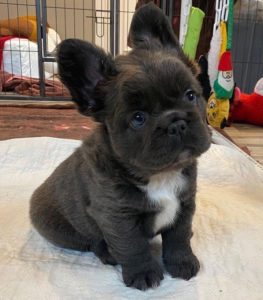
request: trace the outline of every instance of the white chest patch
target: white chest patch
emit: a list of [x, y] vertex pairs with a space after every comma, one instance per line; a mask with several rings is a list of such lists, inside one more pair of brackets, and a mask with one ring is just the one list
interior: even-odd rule
[[158, 232], [162, 228], [167, 226], [172, 223], [175, 219], [177, 213], [180, 208], [180, 205], [178, 197], [180, 191], [184, 188], [186, 180], [182, 174], [180, 169], [176, 171], [162, 172], [162, 173], [152, 176], [148, 184], [143, 186], [143, 190], [147, 193], [150, 204], [160, 208], [160, 211], [156, 214], [154, 222], [154, 232]]

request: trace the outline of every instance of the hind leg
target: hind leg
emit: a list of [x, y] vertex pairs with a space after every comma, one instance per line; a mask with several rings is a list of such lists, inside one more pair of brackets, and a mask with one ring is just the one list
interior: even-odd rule
[[[59, 247], [80, 251], [91, 251], [95, 253], [100, 259], [104, 264], [108, 264], [115, 265], [117, 264], [116, 260], [112, 257], [108, 250], [107, 245], [102, 235], [98, 234], [95, 236], [92, 234], [86, 234], [84, 235], [77, 231], [65, 218], [60, 212], [53, 207], [52, 208], [43, 206], [36, 208], [31, 202], [31, 208], [30, 212], [31, 220], [34, 226], [40, 234], [53, 244]], [[95, 224], [92, 224], [93, 229]]]

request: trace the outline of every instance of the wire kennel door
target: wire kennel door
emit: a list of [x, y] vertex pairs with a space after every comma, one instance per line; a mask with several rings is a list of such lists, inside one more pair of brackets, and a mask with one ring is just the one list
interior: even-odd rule
[[60, 32], [62, 40], [68, 38], [77, 38], [89, 41], [98, 45], [114, 55], [118, 54], [119, 50], [119, 8], [120, 6], [119, 1], [115, 0], [101, 1], [68, 0], [64, 1], [55, 0], [42, 0], [40, 1], [36, 1], [36, 11], [37, 19], [39, 20], [38, 33], [39, 38], [38, 43], [42, 43], [39, 53], [39, 57], [40, 65], [39, 69], [41, 73], [40, 81], [41, 83], [41, 96], [45, 96], [45, 82], [43, 64], [47, 62], [54, 62], [56, 61], [54, 52], [49, 52], [47, 46], [47, 35], [43, 29], [48, 26], [48, 22], [52, 22], [53, 26], [55, 26], [55, 30]]
[[253, 17], [252, 19], [248, 13], [245, 17], [237, 13], [234, 23], [233, 48], [234, 78], [238, 86], [242, 92], [249, 93], [253, 93], [256, 82], [263, 76], [263, 14], [261, 10], [260, 18]]
[[[127, 40], [129, 26], [138, 0], [0, 0], [0, 23], [4, 18], [8, 21], [21, 16], [35, 16], [37, 37], [33, 44], [25, 41], [20, 33], [15, 34], [18, 39], [15, 50], [11, 48], [3, 51], [3, 54], [8, 54], [11, 58], [9, 72], [18, 67], [22, 67], [22, 60], [26, 58], [29, 72], [24, 76], [29, 76], [27, 84], [32, 85], [37, 81], [39, 90], [38, 94], [19, 94], [7, 88], [0, 93], [0, 100], [13, 99], [46, 100], [64, 100], [70, 98], [63, 96], [50, 96], [46, 83], [47, 79], [47, 68], [54, 74], [55, 64], [55, 53], [49, 49], [49, 36], [46, 29], [48, 25], [59, 34], [61, 40], [68, 38], [80, 38], [96, 44], [114, 55], [128, 51]], [[235, 80], [242, 91], [251, 92], [256, 82], [263, 75], [263, 45], [262, 41], [263, 23], [263, 10], [258, 5], [259, 1], [246, 0], [248, 7], [235, 7], [235, 19], [233, 39], [233, 57]], [[173, 17], [175, 0], [155, 0], [172, 22]], [[59, 83], [57, 74], [49, 79], [52, 85]], [[253, 6], [254, 15], [249, 15]], [[33, 80], [37, 72], [37, 80]], [[211, 15], [207, 15], [208, 20]], [[7, 79], [2, 75], [2, 79]], [[25, 74], [21, 72], [20, 76]]]
[[[1, 44], [2, 59], [1, 72], [1, 85], [0, 100], [47, 100], [64, 100], [62, 84], [60, 82], [54, 71], [56, 69], [54, 55], [49, 57], [44, 57], [45, 50], [43, 46], [43, 39], [47, 34], [46, 25], [44, 30], [42, 19], [42, 6], [43, 4], [41, 0], [0, 0], [0, 24], [1, 36], [10, 36], [10, 39]], [[47, 76], [46, 68], [50, 70], [48, 82], [46, 82]], [[58, 87], [56, 91], [54, 93], [54, 87]]]
[[[71, 99], [66, 89], [62, 85], [58, 78], [56, 61], [55, 56], [55, 45], [67, 38], [77, 38], [89, 41], [96, 44], [101, 47], [106, 51], [115, 55], [129, 51], [127, 44], [128, 33], [132, 17], [134, 13], [137, 0], [7, 0], [0, 0], [0, 21], [6, 19], [6, 23], [10, 25], [16, 19], [17, 25], [14, 34], [16, 38], [8, 42], [9, 48], [3, 50], [4, 55], [8, 54], [10, 56], [8, 72], [8, 78], [11, 77], [11, 86], [19, 81], [22, 76], [24, 81], [19, 85], [19, 89], [11, 89], [5, 74], [2, 77], [4, 84], [4, 89], [0, 94], [0, 100], [53, 100], [58, 101]], [[35, 41], [31, 39], [23, 33], [22, 29], [23, 25], [20, 18], [31, 18], [35, 18]], [[159, 1], [159, 5], [168, 16], [171, 22], [173, 1], [171, 0]], [[53, 89], [59, 85], [59, 94], [54, 94]], [[25, 91], [17, 91], [22, 87], [26, 86], [30, 87]], [[28, 68], [29, 72], [24, 72], [23, 67]], [[4, 60], [3, 65], [5, 70], [6, 64]], [[12, 46], [16, 42], [16, 49]], [[54, 47], [50, 48], [51, 41]], [[17, 78], [12, 78], [13, 73]], [[27, 28], [29, 23], [25, 23]]]
[[[114, 55], [128, 50], [127, 42], [128, 30], [134, 11], [136, 0], [52, 0], [14, 0], [0, 1], [0, 19], [7, 18], [7, 23], [14, 19], [22, 16], [29, 17], [34, 16], [36, 19], [36, 24], [37, 38], [34, 44], [34, 54], [29, 47], [23, 50], [20, 44], [26, 43], [20, 33], [16, 35], [19, 41], [19, 49], [15, 52], [20, 56], [20, 60], [25, 51], [28, 57], [28, 64], [33, 65], [37, 68], [39, 91], [39, 95], [31, 94], [23, 95], [12, 92], [8, 89], [0, 93], [0, 100], [65, 100], [71, 98], [63, 95], [50, 96], [47, 86], [47, 67], [54, 76], [48, 79], [48, 80], [57, 84], [59, 81], [56, 70], [55, 47], [52, 52], [49, 48], [50, 38], [46, 28], [50, 28], [58, 34], [55, 38], [57, 43], [67, 38], [77, 38], [89, 41], [98, 45]], [[15, 53], [11, 48], [10, 52], [11, 56]], [[31, 59], [33, 55], [35, 59], [33, 64]], [[34, 80], [28, 79], [30, 85]], [[23, 76], [22, 72], [15, 75]], [[30, 71], [30, 76], [36, 73]], [[11, 70], [16, 69], [13, 64]], [[20, 25], [18, 20], [17, 28]], [[31, 40], [27, 42], [31, 45]]]

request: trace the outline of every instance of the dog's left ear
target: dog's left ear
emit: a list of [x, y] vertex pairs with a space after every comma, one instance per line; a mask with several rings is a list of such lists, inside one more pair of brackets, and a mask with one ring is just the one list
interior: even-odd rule
[[161, 46], [178, 50], [182, 51], [181, 50], [178, 39], [173, 32], [172, 27], [170, 26], [168, 18], [165, 15], [162, 10], [157, 7], [153, 2], [147, 4], [140, 7], [135, 13], [132, 20], [129, 33], [130, 45], [133, 48], [149, 48]]
[[147, 4], [140, 7], [135, 13], [132, 20], [130, 27], [128, 42], [130, 47], [134, 49], [146, 49], [151, 50], [163, 48], [174, 51], [191, 70], [194, 75], [197, 76], [199, 72], [199, 70], [195, 64], [189, 59], [185, 55], [173, 30], [168, 19], [160, 8], [159, 8], [152, 2]]
[[90, 116], [94, 118], [98, 121], [100, 121], [99, 117], [105, 105], [105, 98], [102, 92], [103, 88], [112, 77], [116, 75], [115, 64], [112, 57], [104, 52], [104, 50], [84, 41], [76, 39], [66, 39], [58, 46], [57, 53], [57, 57], [59, 73], [62, 82], [64, 83], [71, 93], [72, 99], [77, 105], [79, 110], [82, 114]]

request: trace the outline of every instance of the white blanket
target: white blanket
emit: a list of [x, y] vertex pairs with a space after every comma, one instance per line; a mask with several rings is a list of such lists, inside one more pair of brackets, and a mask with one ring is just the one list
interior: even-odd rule
[[[172, 278], [166, 273], [160, 287], [143, 292], [125, 287], [122, 280], [120, 267], [105, 266], [91, 253], [81, 253], [57, 248], [51, 245], [36, 233], [30, 224], [28, 213], [30, 196], [33, 191], [53, 170], [61, 162], [79, 145], [80, 141], [46, 138], [14, 139], [0, 142], [0, 287], [0, 299], [108, 299], [210, 299], [244, 299], [248, 300], [263, 299], [263, 170], [250, 158], [217, 135], [216, 138], [222, 145], [212, 145], [211, 149], [199, 160], [199, 172], [197, 202], [197, 211], [194, 220], [194, 235], [192, 239], [192, 246], [201, 263], [201, 269], [197, 276], [189, 281]], [[160, 259], [160, 236], [153, 241], [152, 247], [155, 255]]]

